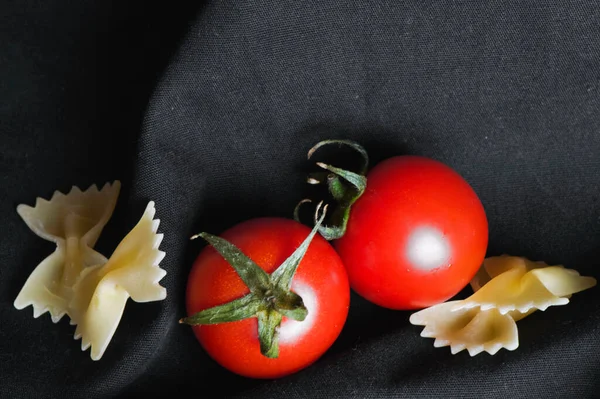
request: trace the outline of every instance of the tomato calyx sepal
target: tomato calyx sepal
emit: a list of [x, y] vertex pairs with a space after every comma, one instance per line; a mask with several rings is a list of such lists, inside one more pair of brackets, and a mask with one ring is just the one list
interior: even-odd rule
[[[308, 174], [307, 183], [315, 185], [318, 184], [326, 184], [330, 195], [337, 202], [337, 206], [331, 214], [330, 223], [326, 225], [324, 224], [319, 227], [319, 232], [325, 239], [329, 241], [341, 238], [345, 233], [352, 206], [355, 202], [366, 190], [367, 182], [366, 174], [368, 169], [369, 159], [367, 152], [360, 144], [350, 140], [339, 140], [331, 139], [321, 141], [314, 145], [308, 152], [308, 160], [321, 147], [334, 144], [347, 146], [358, 152], [361, 157], [362, 163], [356, 172], [351, 171], [336, 167], [323, 162], [316, 162], [317, 166], [325, 171]], [[300, 206], [305, 203], [312, 201], [308, 199], [304, 199], [298, 203], [294, 211], [294, 219], [300, 222], [299, 210]]]
[[[223, 238], [203, 232], [191, 238], [202, 237], [230, 264], [247, 287], [250, 292], [241, 298], [203, 310], [179, 320], [179, 324], [198, 325], [207, 325], [238, 321], [250, 318], [256, 317], [258, 321], [258, 334], [261, 354], [269, 358], [277, 358], [279, 354], [279, 327], [284, 317], [298, 321], [304, 321], [308, 313], [301, 296], [291, 290], [292, 281], [298, 267], [315, 235], [317, 234], [326, 214], [327, 206], [322, 207], [320, 203], [315, 213], [316, 223], [312, 230], [296, 250], [274, 271], [270, 275], [266, 272], [234, 245]], [[320, 210], [322, 215], [316, 219]]]

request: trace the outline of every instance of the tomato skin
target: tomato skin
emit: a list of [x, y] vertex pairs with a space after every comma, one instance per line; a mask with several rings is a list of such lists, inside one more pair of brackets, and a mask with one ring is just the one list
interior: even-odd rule
[[[300, 322], [283, 318], [279, 334], [279, 356], [275, 359], [267, 358], [260, 353], [256, 318], [213, 325], [192, 326], [197, 339], [208, 354], [219, 364], [237, 374], [253, 378], [279, 378], [296, 372], [310, 365], [323, 355], [338, 337], [346, 321], [349, 309], [350, 289], [347, 274], [339, 256], [330, 243], [317, 233], [313, 239], [293, 278], [291, 289], [302, 297], [308, 312], [306, 319]], [[290, 219], [278, 218], [258, 218], [243, 222], [229, 229], [220, 236], [232, 243], [268, 273], [272, 273], [302, 242], [310, 232], [309, 228]], [[232, 267], [210, 246], [206, 246], [199, 254], [189, 274], [186, 295], [187, 313], [191, 315], [201, 310], [232, 301], [250, 292]]]
[[378, 164], [367, 174], [367, 187], [364, 193], [352, 206], [345, 235], [334, 243], [347, 269], [352, 289], [366, 299], [382, 307], [399, 310], [409, 310], [423, 308], [448, 300], [465, 287], [476, 273], [485, 258], [488, 241], [488, 224], [485, 211], [477, 195], [468, 183], [455, 171], [441, 162], [420, 156], [396, 156]]

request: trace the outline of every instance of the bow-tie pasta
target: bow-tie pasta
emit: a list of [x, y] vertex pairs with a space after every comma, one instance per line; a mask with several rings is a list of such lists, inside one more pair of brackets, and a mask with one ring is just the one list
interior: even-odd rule
[[164, 235], [157, 233], [159, 220], [154, 219], [155, 211], [154, 202], [149, 202], [141, 219], [120, 243], [109, 260], [93, 249], [104, 227], [113, 214], [121, 184], [117, 181], [111, 185], [107, 184], [100, 191], [94, 186], [83, 192], [75, 187], [66, 195], [58, 192], [49, 200], [37, 199], [35, 208], [20, 204], [17, 210], [30, 229], [42, 238], [56, 243], [57, 249], [36, 267], [15, 300], [14, 305], [18, 310], [32, 304], [36, 318], [48, 310], [54, 323], [58, 322], [67, 313], [72, 325], [77, 325], [74, 338], [82, 340], [82, 350], [91, 347], [91, 358], [96, 361], [102, 357], [120, 322], [128, 297], [137, 302], [159, 301], [166, 298], [166, 289], [158, 284], [167, 272], [158, 266], [166, 254], [158, 249]]
[[412, 324], [425, 326], [421, 333], [421, 337], [434, 338], [434, 347], [450, 346], [451, 353], [455, 354], [466, 349], [472, 357], [484, 351], [494, 354], [502, 348], [513, 350], [517, 348], [519, 343], [516, 322], [510, 315], [503, 315], [495, 309], [483, 310], [471, 308], [462, 308], [457, 311], [452, 310], [462, 301], [449, 301], [425, 309], [411, 315], [410, 321]]
[[538, 310], [546, 310], [549, 306], [567, 305], [571, 295], [597, 285], [593, 277], [581, 276], [577, 271], [559, 266], [549, 266], [543, 262], [534, 262], [522, 257], [503, 255], [486, 259], [480, 270], [470, 283], [475, 293], [464, 300], [452, 301], [435, 305], [412, 314], [409, 319], [412, 324], [425, 326], [421, 334], [422, 337], [435, 338], [434, 347], [450, 346], [453, 355], [465, 349], [473, 356], [484, 351], [494, 355], [499, 349], [515, 350], [518, 346], [518, 340], [516, 322]]
[[164, 235], [156, 233], [160, 221], [153, 219], [155, 212], [154, 203], [150, 201], [141, 219], [131, 232], [122, 240], [109, 260], [104, 264], [90, 267], [85, 270], [74, 287], [74, 294], [70, 304], [71, 316], [71, 324], [76, 325], [75, 339], [82, 338], [82, 351], [91, 346], [91, 356], [94, 361], [101, 358], [118, 326], [128, 297], [137, 302], [159, 301], [166, 298], [166, 289], [158, 284], [167, 272], [158, 266], [166, 254], [158, 249]]
[[68, 304], [72, 295], [72, 287], [82, 271], [88, 266], [106, 262], [106, 258], [93, 249], [104, 227], [112, 215], [120, 190], [120, 181], [115, 181], [112, 185], [107, 183], [100, 191], [94, 184], [84, 192], [74, 186], [67, 195], [56, 191], [50, 200], [38, 198], [34, 207], [22, 204], [17, 207], [17, 212], [32, 231], [41, 238], [56, 243], [56, 249], [34, 269], [14, 302], [14, 306], [20, 310], [32, 304], [35, 319], [47, 311], [56, 324], [68, 311]]
[[473, 295], [456, 305], [453, 310], [458, 310], [464, 308], [479, 308], [483, 310], [494, 308], [503, 314], [513, 311], [525, 313], [531, 310], [545, 310], [551, 306], [565, 305], [569, 303], [569, 297], [573, 294], [592, 287], [597, 283], [593, 277], [580, 276], [576, 270], [567, 269], [562, 266], [548, 266], [543, 264], [523, 263], [512, 262], [510, 257], [503, 256], [493, 260], [506, 260], [512, 263], [512, 268], [494, 275], [489, 282], [476, 291]]

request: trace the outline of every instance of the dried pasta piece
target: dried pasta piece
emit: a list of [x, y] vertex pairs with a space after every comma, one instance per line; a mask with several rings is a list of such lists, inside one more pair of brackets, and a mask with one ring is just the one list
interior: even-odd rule
[[570, 302], [568, 296], [595, 286], [597, 281], [592, 277], [582, 276], [576, 271], [559, 266], [529, 267], [524, 263], [515, 263], [512, 268], [497, 275], [468, 298], [455, 305], [452, 310], [468, 309], [477, 307], [483, 310], [495, 308], [502, 314], [514, 311], [525, 313], [532, 309], [545, 311], [550, 306], [566, 305]]
[[516, 268], [530, 270], [547, 266], [549, 265], [542, 261], [532, 261], [526, 258], [517, 256], [512, 256], [504, 254], [504, 255], [488, 257], [484, 261], [478, 272], [470, 283], [471, 286], [476, 293], [479, 289], [493, 278], [509, 270]]
[[434, 338], [434, 347], [450, 346], [453, 355], [465, 349], [473, 356], [484, 351], [493, 355], [501, 349], [515, 350], [518, 346], [518, 340], [516, 322], [538, 310], [544, 310], [551, 306], [567, 304], [571, 295], [597, 285], [595, 278], [580, 275], [577, 271], [565, 268], [561, 265], [551, 266], [539, 261], [534, 262], [525, 258], [504, 255], [486, 259], [480, 270], [471, 282], [475, 294], [463, 300], [451, 301], [435, 305], [412, 314], [409, 319], [412, 324], [425, 326], [420, 336]]
[[112, 215], [120, 190], [120, 182], [116, 181], [111, 184], [107, 184], [100, 190], [94, 185], [83, 191], [74, 186], [68, 194], [56, 191], [49, 201], [38, 197], [34, 207], [22, 204], [17, 207], [17, 212], [32, 231], [41, 238], [55, 243], [57, 247], [54, 252], [41, 262], [30, 275], [14, 302], [14, 307], [20, 310], [32, 304], [35, 319], [48, 311], [53, 322], [57, 323], [68, 311], [68, 304], [72, 295], [72, 287], [83, 270], [92, 265], [106, 262], [106, 258], [93, 249], [104, 227]]
[[453, 307], [462, 301], [451, 301], [432, 306], [412, 314], [409, 319], [412, 324], [425, 326], [420, 335], [427, 338], [435, 338], [434, 347], [441, 347], [450, 346], [451, 353], [455, 354], [466, 349], [470, 355], [474, 356], [484, 351], [493, 355], [503, 348], [513, 351], [519, 346], [517, 326], [514, 319], [509, 315], [500, 314], [495, 308], [483, 311], [475, 308], [452, 311]]
[[158, 301], [166, 298], [166, 289], [158, 283], [166, 274], [165, 270], [158, 266], [166, 254], [158, 249], [163, 237], [162, 233], [157, 235], [159, 220], [154, 220], [155, 210], [153, 202], [149, 202], [141, 219], [137, 224], [121, 242], [106, 263], [88, 268], [83, 271], [80, 278], [74, 287], [74, 295], [70, 302], [71, 324], [77, 325], [74, 339], [82, 339], [81, 347], [83, 351], [91, 347], [91, 358], [96, 361], [101, 358], [114, 334], [122, 317], [127, 299], [131, 297], [136, 302]]

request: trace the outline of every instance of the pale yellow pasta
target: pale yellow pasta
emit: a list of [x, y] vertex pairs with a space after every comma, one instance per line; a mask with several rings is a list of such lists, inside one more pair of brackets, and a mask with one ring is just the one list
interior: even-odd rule
[[526, 269], [527, 265], [524, 258], [515, 256], [502, 255], [500, 256], [490, 257], [485, 259], [474, 278], [471, 280], [470, 284], [475, 293], [477, 291], [493, 278], [511, 269]]
[[526, 258], [522, 257], [506, 255], [487, 257], [475, 277], [471, 280], [470, 285], [474, 291], [478, 291], [479, 289], [493, 278], [509, 270], [517, 268], [522, 269], [531, 270], [535, 268], [539, 268], [548, 266], [545, 262], [539, 261], [532, 261]]
[[91, 358], [96, 361], [102, 357], [116, 330], [122, 316], [128, 297], [137, 302], [159, 301], [166, 297], [166, 289], [158, 283], [167, 272], [158, 266], [166, 254], [158, 249], [164, 235], [157, 233], [160, 220], [154, 220], [155, 210], [154, 203], [150, 202], [138, 223], [121, 242], [109, 259], [97, 252], [93, 248], [115, 208], [120, 189], [120, 182], [116, 181], [112, 184], [107, 184], [99, 191], [95, 185], [83, 192], [75, 186], [67, 195], [56, 191], [51, 200], [37, 199], [35, 207], [20, 204], [16, 210], [33, 232], [45, 239], [56, 243], [56, 250], [37, 266], [27, 280], [14, 302], [18, 310], [32, 304], [35, 318], [48, 311], [53, 322], [58, 322], [66, 313], [72, 325], [76, 325], [75, 338], [82, 339], [82, 349], [86, 351], [91, 346]]
[[517, 327], [514, 319], [509, 315], [502, 315], [495, 309], [483, 311], [479, 309], [462, 309], [458, 311], [451, 311], [461, 301], [452, 301], [438, 304], [410, 315], [410, 322], [415, 325], [421, 325], [425, 326], [421, 333], [421, 337], [435, 338], [434, 347], [441, 347], [450, 346], [451, 353], [455, 354], [466, 349], [470, 355], [474, 356], [484, 351], [493, 355], [503, 348], [514, 351], [519, 346]]
[[17, 212], [32, 231], [40, 237], [56, 244], [56, 249], [33, 270], [14, 302], [14, 306], [20, 310], [32, 304], [34, 317], [38, 317], [47, 311], [50, 313], [52, 321], [56, 323], [69, 311], [68, 304], [72, 295], [72, 287], [84, 268], [106, 262], [106, 258], [93, 249], [104, 227], [112, 215], [120, 190], [120, 182], [116, 181], [112, 184], [107, 184], [100, 190], [94, 185], [84, 191], [74, 186], [67, 195], [56, 191], [50, 200], [38, 198], [34, 207], [22, 204], [17, 207]]
[[503, 270], [498, 268], [491, 272], [494, 277], [471, 296], [455, 306], [453, 310], [478, 307], [484, 310], [495, 308], [502, 314], [514, 311], [525, 313], [532, 309], [545, 311], [550, 306], [566, 305], [570, 302], [568, 296], [595, 286], [597, 281], [592, 277], [580, 276], [577, 271], [559, 266], [545, 266], [541, 263], [527, 262], [521, 258], [517, 261], [512, 257], [506, 257], [493, 258], [488, 264], [498, 264], [503, 261], [512, 268]]
[[76, 324], [75, 339], [82, 339], [82, 351], [91, 347], [91, 359], [96, 360], [101, 358], [114, 334], [123, 314], [128, 297], [137, 302], [159, 301], [166, 297], [166, 289], [158, 283], [167, 272], [158, 265], [166, 254], [158, 249], [163, 237], [162, 233], [157, 235], [159, 220], [153, 220], [155, 213], [154, 203], [150, 202], [140, 220], [130, 233], [123, 239], [106, 263], [85, 269], [74, 287], [74, 294], [70, 302], [71, 324]]
[[515, 322], [538, 310], [546, 310], [549, 306], [566, 305], [571, 295], [596, 285], [596, 279], [579, 275], [577, 271], [559, 266], [549, 266], [543, 262], [534, 262], [521, 257], [503, 256], [487, 258], [471, 284], [475, 292], [469, 298], [439, 304], [412, 314], [409, 321], [413, 324], [425, 326], [420, 336], [435, 338], [434, 346], [450, 346], [453, 354], [465, 349], [473, 356], [484, 351], [494, 355], [501, 348], [515, 350], [518, 346], [517, 328]]

